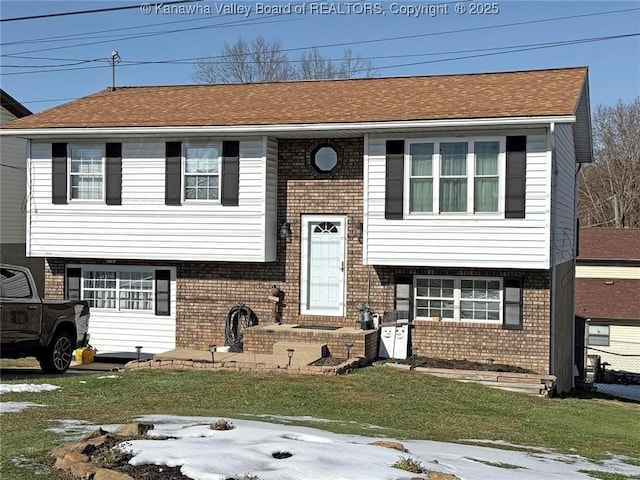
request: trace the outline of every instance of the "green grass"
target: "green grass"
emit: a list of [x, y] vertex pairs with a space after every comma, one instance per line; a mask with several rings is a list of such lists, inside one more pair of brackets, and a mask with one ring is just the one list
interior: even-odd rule
[[[99, 424], [124, 423], [144, 414], [164, 414], [244, 418], [248, 415], [305, 415], [336, 420], [335, 423], [308, 423], [312, 426], [340, 433], [447, 441], [466, 439], [501, 440], [515, 444], [551, 448], [561, 452], [581, 455], [595, 460], [607, 458], [609, 454], [625, 455], [637, 459], [637, 433], [640, 429], [640, 405], [602, 399], [546, 399], [526, 396], [414, 373], [374, 367], [358, 370], [352, 375], [334, 377], [276, 374], [183, 371], [143, 371], [119, 373], [116, 379], [99, 379], [97, 375], [82, 376], [68, 375], [60, 378], [39, 380], [32, 383], [50, 383], [61, 386], [60, 390], [35, 394], [18, 393], [4, 394], [0, 401], [28, 401], [48, 405], [0, 416], [1, 453], [0, 477], [4, 479], [33, 478], [33, 469], [15, 467], [11, 460], [21, 455], [40, 463], [53, 464], [47, 455], [48, 450], [62, 442], [60, 437], [44, 430], [56, 426], [52, 419], [77, 419]], [[368, 425], [380, 425], [384, 430], [372, 429]]]

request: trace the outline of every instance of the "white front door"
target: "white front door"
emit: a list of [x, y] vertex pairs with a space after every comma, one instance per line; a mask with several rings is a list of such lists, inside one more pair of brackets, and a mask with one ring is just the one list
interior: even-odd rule
[[344, 310], [345, 248], [346, 217], [342, 216], [303, 216], [302, 221], [301, 270], [301, 314], [336, 316], [344, 316]]

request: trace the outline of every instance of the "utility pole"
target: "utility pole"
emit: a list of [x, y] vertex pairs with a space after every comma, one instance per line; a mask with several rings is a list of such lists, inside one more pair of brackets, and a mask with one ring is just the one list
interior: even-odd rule
[[111, 91], [115, 91], [116, 89], [115, 72], [115, 65], [121, 61], [121, 57], [119, 55], [118, 51], [113, 50], [115, 51], [112, 51], [111, 56], [109, 60], [109, 62], [112, 68], [112, 82]]

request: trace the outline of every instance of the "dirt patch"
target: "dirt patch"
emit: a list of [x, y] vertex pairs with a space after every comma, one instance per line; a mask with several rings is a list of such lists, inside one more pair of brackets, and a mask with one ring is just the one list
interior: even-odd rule
[[419, 356], [412, 359], [411, 357], [405, 360], [395, 360], [389, 359], [388, 361], [396, 362], [400, 364], [411, 365], [418, 367], [465, 370], [488, 371], [518, 373], [536, 373], [531, 370], [511, 365], [485, 362], [487, 363], [474, 362], [466, 360], [444, 359], [429, 357], [423, 357]]
[[330, 357], [324, 357], [313, 362], [309, 365], [316, 366], [337, 366], [343, 364], [348, 360], [346, 358], [336, 357], [328, 356]]

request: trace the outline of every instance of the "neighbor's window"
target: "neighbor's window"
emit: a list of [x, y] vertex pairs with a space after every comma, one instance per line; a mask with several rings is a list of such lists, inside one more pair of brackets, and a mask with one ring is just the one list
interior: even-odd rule
[[437, 318], [447, 320], [467, 321], [498, 322], [502, 321], [502, 278], [416, 276], [414, 281], [415, 295], [415, 318], [430, 319]]
[[337, 166], [338, 160], [338, 156], [336, 151], [333, 147], [329, 146], [322, 146], [313, 153], [312, 158], [312, 163], [314, 167], [320, 172], [326, 173], [330, 172]]
[[104, 173], [103, 151], [102, 148], [90, 147], [72, 147], [70, 154], [70, 195], [71, 199], [89, 200], [101, 200], [103, 197]]
[[610, 342], [610, 327], [607, 325], [589, 325], [588, 332], [588, 345], [593, 346], [609, 346]]
[[220, 170], [220, 150], [218, 146], [205, 146], [201, 147], [185, 147], [184, 178], [185, 191], [184, 192], [185, 200], [219, 200]]
[[88, 301], [92, 308], [117, 310], [150, 311], [155, 307], [153, 301], [154, 277], [153, 272], [123, 271], [95, 271], [83, 270], [82, 298]]
[[463, 212], [467, 211], [467, 164], [468, 142], [456, 142], [454, 143], [442, 143], [440, 146], [440, 154], [441, 158], [440, 167], [440, 212]]

